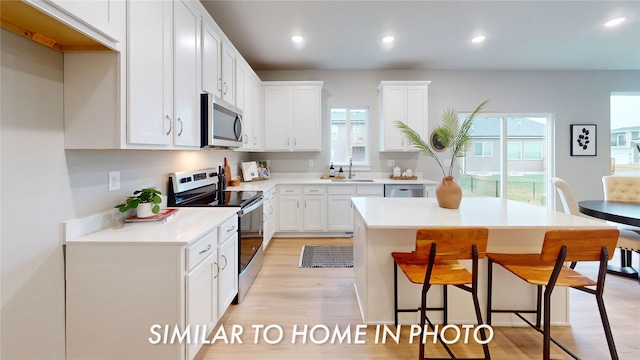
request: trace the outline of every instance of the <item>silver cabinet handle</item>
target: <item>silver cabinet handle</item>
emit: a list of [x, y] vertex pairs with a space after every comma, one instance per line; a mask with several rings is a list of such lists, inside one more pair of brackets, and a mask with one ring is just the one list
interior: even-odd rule
[[211, 249], [211, 244], [209, 244], [206, 249], [200, 251], [199, 254], [201, 254], [205, 253]]
[[287, 146], [290, 146], [290, 140], [291, 139], [287, 138]]
[[266, 215], [267, 214], [263, 213], [263, 223], [266, 223]]
[[299, 208], [299, 200], [297, 200], [297, 208]]
[[178, 136], [181, 136], [183, 132], [184, 128], [184, 126], [183, 122], [180, 117], [178, 117], [178, 121], [180, 124], [180, 130], [178, 134]]
[[318, 192], [318, 190], [316, 189], [312, 189], [308, 191], [312, 192]]
[[217, 271], [214, 277], [214, 279], [218, 278], [218, 277], [220, 273], [220, 268], [217, 262], [214, 262], [215, 266], [216, 264], [217, 270]]
[[245, 138], [244, 144], [248, 144], [248, 140], [249, 141], [248, 135], [245, 134], [244, 136]]
[[253, 145], [256, 145], [257, 143], [257, 137], [254, 136], [254, 141]]
[[222, 256], [222, 257], [225, 261], [225, 263], [221, 270], [224, 270], [228, 264], [228, 262], [226, 257], [223, 253]]
[[226, 95], [228, 90], [228, 85], [226, 81], [223, 82], [224, 88], [223, 95]]
[[235, 231], [236, 227], [235, 229], [235, 225], [225, 231], [228, 233], [234, 231]]
[[172, 121], [169, 115], [166, 115], [166, 118], [169, 122], [169, 129], [166, 133], [165, 135], [169, 135], [171, 133], [172, 129]]
[[269, 214], [273, 214], [273, 208], [271, 205], [269, 208], [270, 209], [269, 212], [270, 210]]

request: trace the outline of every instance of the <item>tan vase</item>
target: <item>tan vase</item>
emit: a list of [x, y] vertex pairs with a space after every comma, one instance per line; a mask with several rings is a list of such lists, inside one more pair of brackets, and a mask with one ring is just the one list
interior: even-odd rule
[[443, 208], [454, 209], [458, 209], [461, 202], [462, 196], [462, 191], [460, 187], [454, 180], [453, 176], [445, 176], [440, 184], [435, 188], [435, 193], [439, 206]]

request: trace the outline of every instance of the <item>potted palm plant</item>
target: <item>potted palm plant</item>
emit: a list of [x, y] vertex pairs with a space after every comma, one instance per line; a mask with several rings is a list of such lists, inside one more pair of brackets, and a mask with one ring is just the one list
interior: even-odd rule
[[446, 109], [442, 116], [442, 122], [434, 131], [436, 137], [440, 144], [451, 152], [451, 163], [447, 172], [445, 168], [427, 142], [425, 142], [417, 132], [401, 121], [396, 121], [396, 125], [403, 133], [411, 144], [421, 151], [422, 153], [435, 159], [443, 173], [442, 181], [436, 189], [436, 196], [439, 206], [444, 208], [457, 209], [461, 201], [462, 195], [462, 191], [458, 184], [453, 181], [453, 169], [457, 158], [464, 157], [471, 144], [470, 132], [472, 127], [473, 121], [476, 116], [487, 104], [489, 101], [488, 99], [483, 102], [461, 124], [456, 111], [452, 109]]
[[114, 206], [121, 212], [124, 212], [130, 209], [136, 209], [136, 216], [140, 218], [151, 217], [158, 213], [160, 209], [159, 205], [162, 201], [161, 192], [153, 188], [147, 188], [134, 191], [133, 196], [128, 197], [125, 203]]

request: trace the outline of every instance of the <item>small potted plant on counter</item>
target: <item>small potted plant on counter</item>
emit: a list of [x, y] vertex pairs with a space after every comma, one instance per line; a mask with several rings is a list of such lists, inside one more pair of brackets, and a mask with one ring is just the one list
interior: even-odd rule
[[144, 189], [134, 191], [133, 196], [128, 197], [125, 203], [114, 206], [121, 212], [125, 212], [130, 209], [137, 209], [137, 218], [144, 218], [153, 216], [159, 212], [160, 208], [159, 204], [162, 203], [161, 192], [153, 188], [146, 188]]

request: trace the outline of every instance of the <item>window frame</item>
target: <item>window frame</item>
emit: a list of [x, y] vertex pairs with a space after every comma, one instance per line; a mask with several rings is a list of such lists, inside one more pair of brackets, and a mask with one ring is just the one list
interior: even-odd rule
[[[481, 158], [489, 158], [493, 157], [493, 142], [487, 141], [474, 141], [474, 157]], [[483, 154], [479, 155], [476, 153], [476, 145], [478, 144], [482, 144], [482, 153]], [[489, 144], [487, 145], [489, 145], [490, 154], [488, 156], [486, 153], [486, 149], [485, 145]]]
[[[523, 155], [522, 159], [526, 161], [539, 161], [543, 159], [544, 150], [542, 142], [526, 142], [524, 143], [523, 144]], [[526, 149], [527, 145], [538, 145], [539, 147], [540, 153], [540, 157], [538, 158], [528, 158]]]
[[366, 118], [364, 123], [365, 129], [365, 140], [364, 144], [365, 150], [365, 161], [355, 162], [354, 160], [352, 170], [367, 171], [371, 170], [371, 125], [370, 110], [369, 106], [348, 106], [332, 105], [329, 109], [329, 117], [328, 121], [330, 130], [330, 150], [329, 163], [333, 163], [334, 166], [349, 166], [349, 161], [345, 162], [339, 162], [334, 160], [333, 134], [332, 127], [334, 126], [331, 114], [334, 109], [344, 109], [347, 113], [345, 123], [347, 128], [346, 130], [347, 138], [346, 150], [353, 149], [354, 145], [361, 146], [361, 143], [356, 144], [352, 143], [353, 126], [351, 120], [351, 111], [356, 110], [364, 110], [366, 114]]

